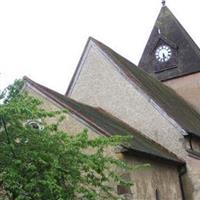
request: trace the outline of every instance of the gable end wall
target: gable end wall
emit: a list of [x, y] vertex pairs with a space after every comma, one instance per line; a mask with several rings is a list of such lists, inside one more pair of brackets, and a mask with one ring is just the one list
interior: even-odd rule
[[141, 94], [137, 86], [133, 86], [127, 79], [122, 76], [116, 68], [101, 52], [96, 45], [92, 45], [81, 67], [81, 71], [75, 83], [72, 91], [70, 97], [81, 102], [94, 106], [100, 107], [104, 109], [128, 124], [137, 129], [155, 141], [159, 143], [171, 151], [175, 153], [180, 156], [184, 156], [185, 154], [182, 144], [184, 140], [183, 136], [180, 133], [181, 128], [179, 129], [166, 119], [167, 116], [162, 115], [152, 104], [152, 100], [150, 98], [146, 98], [144, 94]]

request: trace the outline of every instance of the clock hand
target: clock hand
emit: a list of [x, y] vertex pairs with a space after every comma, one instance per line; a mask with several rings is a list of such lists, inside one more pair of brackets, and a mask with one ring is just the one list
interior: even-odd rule
[[165, 60], [166, 57], [164, 53], [163, 52], [163, 57]]

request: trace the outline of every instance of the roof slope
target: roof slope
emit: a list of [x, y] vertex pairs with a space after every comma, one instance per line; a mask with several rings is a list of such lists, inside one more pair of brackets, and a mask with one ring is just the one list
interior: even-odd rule
[[[156, 21], [150, 36], [138, 66], [142, 68], [142, 69], [156, 77], [160, 80], [166, 80], [182, 76], [200, 71], [200, 50], [199, 48], [192, 39], [183, 27], [169, 9], [166, 6], [162, 7], [158, 17]], [[177, 45], [177, 68], [166, 70], [159, 73], [155, 73], [155, 68], [154, 55], [152, 47], [155, 47], [156, 43], [161, 36], [162, 36], [173, 43]]]
[[122, 74], [126, 76], [131, 81], [140, 87], [143, 92], [153, 99], [156, 104], [166, 112], [168, 116], [169, 116], [177, 122], [187, 133], [192, 134], [200, 138], [200, 114], [181, 97], [173, 90], [162, 83], [158, 80], [154, 78], [123, 57], [118, 54], [114, 51], [102, 43], [92, 38], [90, 38], [101, 50], [104, 55], [113, 62], [114, 62], [115, 66], [123, 72]]
[[136, 155], [140, 154], [163, 160], [176, 164], [181, 165], [185, 163], [175, 155], [167, 150], [163, 147], [151, 140], [142, 135], [140, 132], [134, 129], [115, 117], [110, 114], [99, 108], [95, 108], [78, 102], [65, 96], [58, 93], [35, 82], [26, 77], [23, 78], [30, 84], [48, 97], [62, 106], [83, 120], [88, 124], [98, 131], [106, 135], [125, 135], [130, 134], [134, 136], [133, 140], [129, 142], [131, 143], [126, 147], [130, 150]]

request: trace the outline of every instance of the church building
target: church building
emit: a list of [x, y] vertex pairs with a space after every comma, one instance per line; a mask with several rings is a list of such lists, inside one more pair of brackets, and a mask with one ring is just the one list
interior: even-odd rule
[[124, 134], [129, 133], [133, 135], [133, 139], [128, 146], [116, 152], [120, 158], [125, 160], [131, 164], [149, 163], [151, 166], [147, 169], [126, 174], [123, 175], [134, 181], [134, 185], [130, 188], [123, 188], [119, 186], [114, 186], [119, 194], [130, 200], [200, 200], [200, 97], [200, 50], [193, 40], [163, 1], [163, 5], [161, 9], [143, 53], [138, 66], [132, 63], [101, 42], [95, 39], [90, 37], [87, 42], [77, 67], [67, 90], [66, 94], [62, 95], [50, 89], [35, 82], [27, 77], [24, 77], [25, 83], [25, 89], [32, 95], [40, 99], [44, 102], [44, 107], [50, 110], [61, 108], [65, 108], [69, 111], [68, 116], [65, 120], [63, 126], [64, 130], [71, 134], [77, 133], [87, 128], [91, 137], [98, 135], [104, 135], [108, 136], [118, 134]]

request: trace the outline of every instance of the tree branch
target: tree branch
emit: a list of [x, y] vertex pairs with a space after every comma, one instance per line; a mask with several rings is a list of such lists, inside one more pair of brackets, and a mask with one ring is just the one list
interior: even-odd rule
[[11, 152], [13, 156], [13, 158], [16, 158], [16, 155], [14, 151], [12, 146], [10, 145], [12, 144], [10, 138], [9, 139], [9, 134], [7, 128], [6, 123], [3, 117], [1, 117], [2, 125], [3, 123], [3, 128], [4, 128], [7, 140], [7, 142], [10, 147]]

